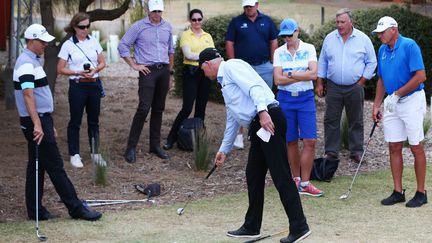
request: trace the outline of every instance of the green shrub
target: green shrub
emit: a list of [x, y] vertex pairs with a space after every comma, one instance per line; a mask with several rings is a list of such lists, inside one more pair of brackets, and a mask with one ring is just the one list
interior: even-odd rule
[[194, 130], [191, 130], [192, 134], [193, 148], [195, 167], [197, 170], [206, 171], [211, 161], [210, 159], [211, 147], [210, 140], [207, 135], [205, 127], [201, 129], [198, 129], [195, 134]]
[[[398, 22], [399, 32], [404, 36], [414, 39], [419, 45], [421, 49], [426, 71], [428, 77], [432, 75], [431, 71], [432, 65], [432, 59], [428, 57], [432, 56], [432, 48], [429, 41], [432, 39], [432, 22], [430, 18], [413, 12], [406, 8], [393, 5], [389, 7], [377, 9], [366, 9], [354, 11], [353, 16], [353, 21], [355, 28], [359, 29], [370, 37], [377, 53], [381, 43], [377, 36], [372, 34], [371, 31], [375, 29], [379, 19], [384, 16], [391, 16]], [[312, 35], [311, 42], [316, 48], [318, 55], [321, 50], [323, 41], [326, 35], [335, 29], [335, 24], [333, 19], [324, 25]], [[375, 90], [377, 79], [375, 76], [372, 80], [366, 83], [365, 92], [366, 99], [373, 99], [375, 95]], [[431, 86], [430, 82], [425, 82], [425, 90], [428, 101], [431, 94]]]
[[[203, 29], [211, 35], [214, 41], [215, 46], [220, 52], [222, 56], [226, 59], [225, 38], [226, 32], [229, 24], [232, 18], [238, 15], [239, 13], [231, 14], [218, 16], [210, 18], [203, 23]], [[178, 40], [175, 52], [174, 64], [176, 72], [174, 76], [175, 80], [175, 85], [174, 94], [181, 96], [182, 94], [182, 84], [183, 56]], [[219, 89], [216, 82], [213, 82], [211, 85], [209, 95], [209, 100], [215, 101], [221, 103], [223, 102], [223, 98]], [[310, 36], [305, 32], [300, 29], [300, 38], [304, 41], [310, 43]], [[279, 26], [282, 19], [273, 18], [273, 19], [279, 31]], [[280, 37], [278, 41], [280, 47], [284, 42]]]

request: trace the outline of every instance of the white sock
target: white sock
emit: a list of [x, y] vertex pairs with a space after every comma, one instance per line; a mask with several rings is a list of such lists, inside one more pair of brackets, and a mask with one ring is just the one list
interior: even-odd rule
[[293, 180], [296, 180], [301, 181], [301, 177], [293, 177]]
[[308, 186], [310, 182], [308, 181], [301, 181], [300, 185], [303, 187], [307, 187]]

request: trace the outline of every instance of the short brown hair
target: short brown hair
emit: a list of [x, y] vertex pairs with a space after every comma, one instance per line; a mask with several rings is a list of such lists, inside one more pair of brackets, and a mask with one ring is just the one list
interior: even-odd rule
[[72, 34], [76, 34], [75, 31], [74, 26], [75, 28], [78, 24], [80, 22], [87, 19], [90, 19], [90, 17], [87, 13], [81, 12], [77, 12], [72, 18], [70, 22], [64, 29], [65, 32]]

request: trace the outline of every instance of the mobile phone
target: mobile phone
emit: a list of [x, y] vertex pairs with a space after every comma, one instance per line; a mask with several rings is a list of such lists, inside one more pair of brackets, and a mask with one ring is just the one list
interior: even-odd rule
[[89, 63], [85, 63], [84, 65], [83, 63], [83, 69], [87, 71], [88, 73], [90, 70], [90, 64]]

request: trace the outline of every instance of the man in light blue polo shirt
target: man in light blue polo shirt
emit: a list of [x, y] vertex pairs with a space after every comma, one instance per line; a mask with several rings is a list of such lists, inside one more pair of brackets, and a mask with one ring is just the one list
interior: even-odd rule
[[376, 28], [373, 32], [377, 34], [382, 43], [378, 53], [378, 80], [373, 109], [373, 118], [376, 122], [380, 120], [379, 112], [385, 93], [389, 94], [384, 101], [384, 112], [383, 116], [384, 138], [389, 144], [390, 161], [394, 187], [393, 193], [387, 198], [380, 201], [384, 205], [393, 205], [401, 202], [405, 202], [405, 191], [402, 185], [403, 159], [402, 153], [403, 141], [408, 140], [412, 152], [414, 156], [414, 161], [417, 183], [417, 190], [414, 197], [405, 205], [408, 207], [419, 207], [428, 202], [425, 187], [426, 163], [425, 153], [422, 142], [424, 138], [423, 125], [424, 116], [426, 112], [426, 102], [423, 82], [426, 80], [426, 74], [420, 48], [414, 40], [405, 37], [399, 34], [397, 22], [393, 18], [386, 16], [380, 19]]
[[336, 25], [337, 29], [327, 35], [323, 44], [318, 63], [318, 75], [316, 90], [318, 96], [324, 97], [324, 90], [323, 79], [327, 80], [326, 87], [327, 92], [326, 97], [326, 109], [324, 121], [325, 143], [325, 151], [327, 159], [337, 159], [340, 148], [341, 141], [340, 134], [340, 123], [342, 112], [344, 108], [347, 116], [349, 129], [349, 142], [350, 158], [356, 163], [360, 162], [360, 156], [363, 152], [364, 131], [363, 122], [364, 85], [366, 81], [373, 77], [376, 66], [376, 58], [374, 49], [370, 38], [362, 32], [353, 27], [351, 10], [344, 8], [336, 12]]

